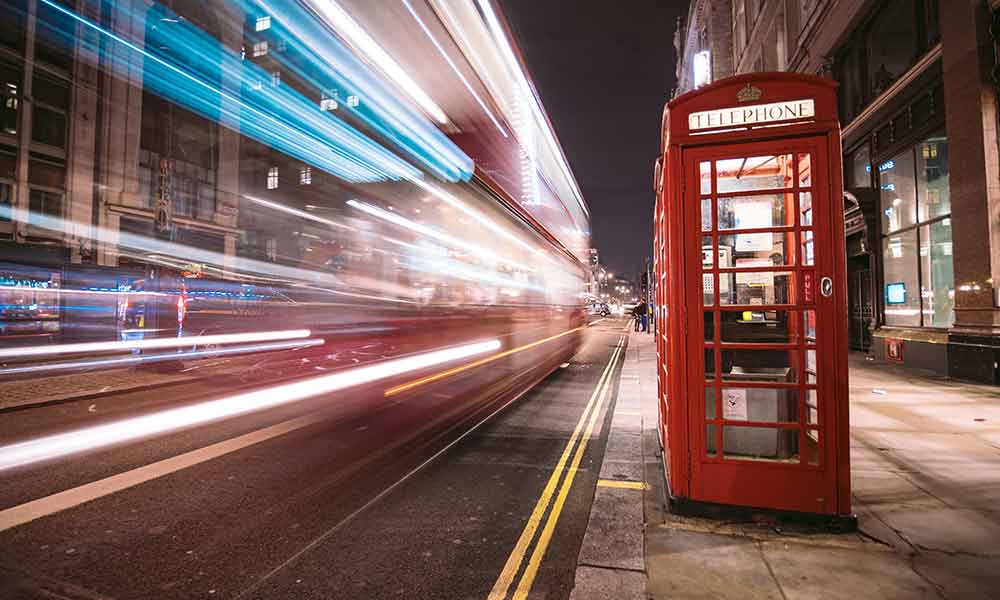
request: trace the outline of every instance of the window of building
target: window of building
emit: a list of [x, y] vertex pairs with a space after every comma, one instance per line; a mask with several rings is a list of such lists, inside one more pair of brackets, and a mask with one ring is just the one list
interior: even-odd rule
[[269, 168], [267, 176], [267, 189], [274, 189], [278, 188], [279, 182], [279, 171], [277, 166]]
[[916, 23], [913, 0], [892, 0], [880, 12], [871, 25], [868, 48], [869, 83], [872, 93], [876, 96], [886, 90], [913, 64], [918, 53]]
[[0, 12], [4, 13], [4, 18], [0, 20], [0, 46], [13, 50], [20, 54], [23, 44], [27, 0], [0, 0]]
[[358, 95], [350, 95], [347, 99], [347, 104], [351, 107], [355, 107], [359, 106], [360, 101]]
[[[75, 21], [65, 13], [43, 2], [38, 2], [36, 10], [35, 53], [35, 60], [68, 72], [72, 63], [75, 35]], [[57, 3], [65, 6], [70, 9], [76, 8], [70, 2], [57, 0]]]
[[271, 74], [271, 85], [275, 87], [279, 86], [281, 82], [281, 71], [273, 71]]
[[848, 160], [851, 175], [848, 183], [848, 187], [855, 188], [871, 188], [871, 175], [870, 150], [868, 144], [863, 144], [851, 154], [849, 161]]
[[885, 324], [896, 326], [948, 327], [953, 323], [954, 281], [948, 176], [947, 138], [942, 134], [935, 134], [904, 152], [879, 165], [880, 196], [882, 205], [884, 310]]
[[263, 16], [257, 18], [255, 24], [255, 31], [260, 32], [271, 28], [271, 20], [270, 16]]
[[338, 109], [338, 92], [334, 90], [323, 90], [321, 94], [320, 108], [324, 111], [330, 111]]
[[252, 57], [260, 57], [266, 55], [268, 52], [268, 43], [265, 39], [264, 41], [259, 41], [254, 43], [253, 46]]
[[18, 130], [18, 119], [20, 103], [20, 91], [22, 76], [21, 67], [5, 62], [0, 62], [0, 133], [11, 135], [16, 135]]
[[0, 146], [0, 222], [10, 222], [11, 211], [14, 205], [14, 185], [16, 172], [17, 156], [17, 152], [15, 148], [4, 146]]
[[312, 181], [312, 176], [311, 167], [307, 166], [303, 166], [300, 170], [300, 175], [299, 180], [301, 185], [311, 185]]
[[63, 149], [66, 144], [67, 114], [69, 106], [70, 96], [69, 86], [65, 82], [36, 73], [33, 83], [33, 94], [31, 135], [32, 141]]

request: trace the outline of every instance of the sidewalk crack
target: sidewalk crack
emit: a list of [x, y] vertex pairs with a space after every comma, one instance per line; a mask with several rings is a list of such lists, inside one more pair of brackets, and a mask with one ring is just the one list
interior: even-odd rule
[[776, 576], [772, 567], [763, 550], [763, 543], [757, 540], [754, 544], [758, 551], [763, 561], [783, 600], [789, 600], [780, 582]]

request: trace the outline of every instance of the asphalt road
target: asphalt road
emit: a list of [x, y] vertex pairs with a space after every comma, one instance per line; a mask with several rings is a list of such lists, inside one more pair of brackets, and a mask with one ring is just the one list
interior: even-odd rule
[[[608, 319], [588, 328], [579, 354], [518, 399], [503, 406], [501, 389], [481, 391], [482, 401], [455, 403], [455, 396], [432, 386], [410, 390], [376, 405], [351, 401], [362, 396], [351, 391], [65, 459], [0, 472], [0, 598], [479, 598], [511, 596], [517, 588], [539, 598], [568, 598], [606, 441], [607, 421], [617, 388], [616, 358], [624, 321]], [[178, 406], [194, 406], [212, 396], [212, 382], [199, 382], [0, 414], [0, 443], [49, 435], [90, 422], [95, 414], [113, 420]], [[473, 373], [462, 373], [450, 386], [474, 385]]]

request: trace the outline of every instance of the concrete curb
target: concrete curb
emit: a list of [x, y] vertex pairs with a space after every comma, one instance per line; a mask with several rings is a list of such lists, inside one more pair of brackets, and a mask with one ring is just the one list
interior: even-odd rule
[[648, 489], [644, 475], [644, 460], [642, 446], [643, 418], [641, 410], [639, 351], [632, 344], [634, 337], [630, 332], [630, 343], [625, 353], [610, 430], [588, 523], [578, 560], [574, 587], [570, 596], [571, 600], [614, 599], [645, 599], [647, 579], [644, 556], [644, 490]]

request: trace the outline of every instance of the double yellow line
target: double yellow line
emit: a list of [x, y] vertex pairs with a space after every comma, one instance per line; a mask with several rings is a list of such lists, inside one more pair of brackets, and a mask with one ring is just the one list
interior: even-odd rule
[[[622, 352], [626, 336], [622, 335], [579, 420], [523, 531], [488, 597], [489, 600], [502, 600], [506, 598], [509, 590], [523, 565], [528, 551], [540, 525], [542, 529], [513, 594], [514, 600], [523, 600], [528, 596], [564, 505], [588, 442], [592, 435], [598, 418], [605, 402], [610, 395], [613, 370]], [[551, 503], [553, 508], [545, 514]]]

